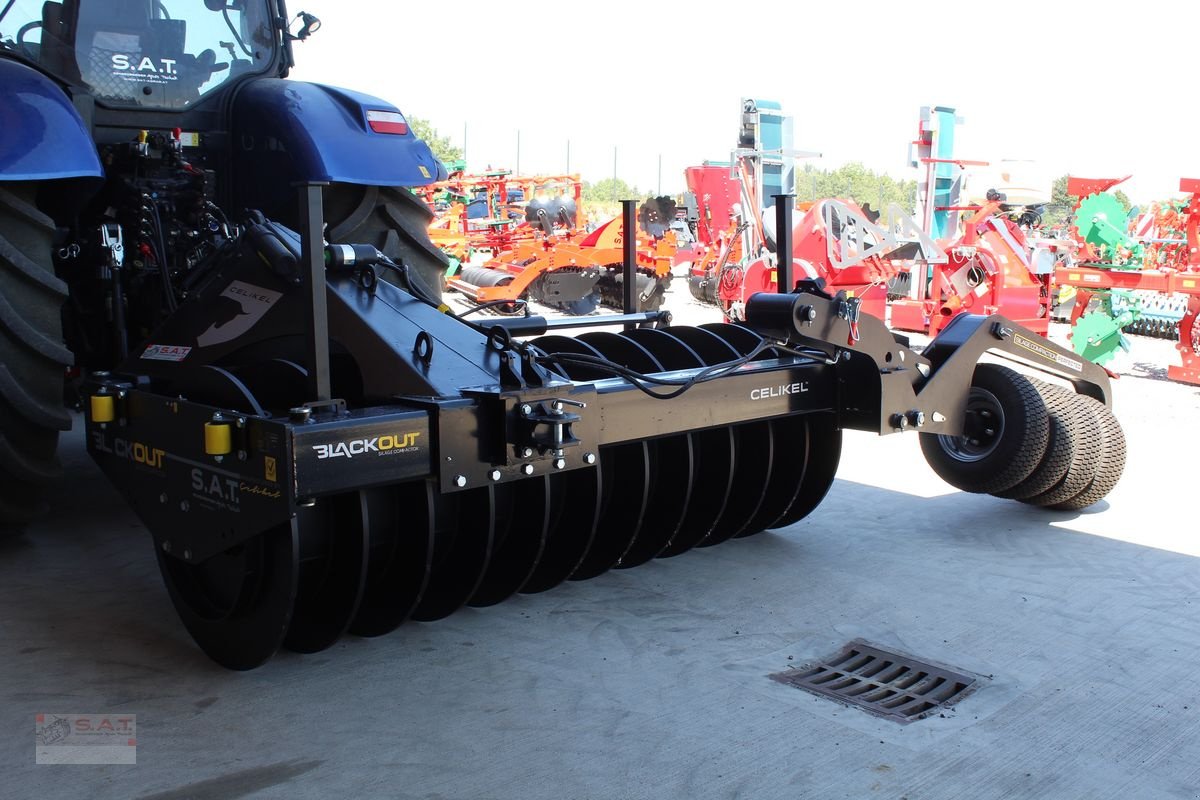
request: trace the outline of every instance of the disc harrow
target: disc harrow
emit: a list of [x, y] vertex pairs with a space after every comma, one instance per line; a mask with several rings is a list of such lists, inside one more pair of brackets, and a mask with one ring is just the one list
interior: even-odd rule
[[[665, 314], [615, 315], [622, 328], [567, 337], [555, 332], [576, 322], [500, 316], [479, 324], [445, 313], [401, 267], [370, 251], [305, 250], [296, 234], [276, 226], [279, 245], [316, 256], [300, 283], [280, 277], [249, 244], [222, 262], [189, 303], [153, 335], [163, 341], [195, 342], [210, 330], [232, 288], [279, 299], [235, 341], [192, 348], [188, 363], [131, 357], [118, 374], [97, 374], [88, 388], [89, 449], [150, 529], [170, 596], [189, 632], [208, 656], [231, 669], [256, 668], [280, 648], [308, 654], [328, 648], [343, 635], [381, 636], [407, 621], [436, 621], [464, 606], [485, 607], [528, 593], [797, 523], [814, 510], [833, 484], [845, 427], [893, 434], [911, 426], [940, 440], [970, 439], [979, 386], [997, 395], [1022, 391], [1009, 373], [974, 367], [984, 351], [1020, 359], [1071, 382], [1100, 427], [1102, 452], [1123, 451], [1104, 372], [999, 317], [959, 316], [921, 355], [812, 281], [790, 294], [758, 294], [746, 302], [747, 323], [664, 328]], [[1031, 472], [1005, 474], [1014, 498], [1062, 507], [1100, 499], [1121, 473], [1115, 456], [1091, 473], [1070, 498], [1047, 494], [1074, 462], [1045, 463], [1033, 493]], [[1007, 407], [1009, 431], [1041, 430], [1041, 442], [995, 434], [1002, 451], [1035, 465], [1046, 461], [1048, 414], [1038, 403]], [[1076, 425], [1057, 429], [1083, 452]], [[398, 272], [396, 283], [375, 280], [373, 269]], [[324, 343], [328, 362], [311, 359]]]

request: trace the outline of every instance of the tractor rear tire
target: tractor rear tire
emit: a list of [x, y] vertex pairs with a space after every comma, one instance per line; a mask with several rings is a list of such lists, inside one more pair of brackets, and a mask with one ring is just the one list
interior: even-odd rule
[[1044, 458], [1049, 438], [1050, 423], [1045, 401], [1029, 379], [1007, 367], [984, 363], [976, 367], [970, 390], [964, 434], [960, 436], [920, 433], [920, 445], [927, 462], [942, 479], [963, 491], [978, 493], [995, 493], [1009, 490], [1029, 477]]
[[[427, 231], [434, 214], [424, 202], [406, 189], [399, 187], [362, 186], [350, 184], [334, 184], [325, 190], [323, 201], [328, 240], [333, 243], [351, 243], [370, 244], [395, 261], [406, 263], [433, 296], [440, 298], [450, 260], [431, 241]], [[392, 281], [394, 276], [386, 272], [381, 276]]]
[[0, 538], [14, 532], [42, 511], [41, 488], [62, 472], [56, 454], [59, 432], [70, 429], [71, 420], [62, 403], [65, 368], [74, 362], [71, 352], [63, 345], [61, 310], [67, 296], [67, 285], [55, 276], [51, 260], [55, 223], [35, 207], [37, 183], [0, 183]]

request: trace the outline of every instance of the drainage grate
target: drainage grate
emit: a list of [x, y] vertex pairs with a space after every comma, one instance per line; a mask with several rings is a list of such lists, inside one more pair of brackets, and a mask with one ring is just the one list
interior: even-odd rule
[[874, 715], [904, 723], [921, 719], [953, 705], [977, 688], [978, 677], [895, 653], [855, 640], [833, 656], [796, 669], [770, 675], [773, 680], [857, 707]]

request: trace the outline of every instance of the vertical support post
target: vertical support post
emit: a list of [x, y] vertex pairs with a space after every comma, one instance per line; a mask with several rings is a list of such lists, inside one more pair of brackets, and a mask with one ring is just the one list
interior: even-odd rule
[[795, 281], [793, 273], [792, 241], [793, 225], [793, 194], [787, 193], [774, 195], [776, 216], [776, 235], [777, 293], [791, 293], [795, 287]]
[[617, 147], [614, 145], [613, 172], [613, 194], [612, 198], [615, 202], [618, 196], [617, 181]]
[[[637, 200], [622, 200], [623, 290], [623, 312], [627, 314], [637, 313], [638, 309], [637, 275], [636, 264], [637, 255], [636, 222], [636, 212]], [[636, 324], [626, 323], [626, 331], [635, 328]]]
[[315, 401], [331, 400], [329, 338], [324, 257], [322, 189], [325, 183], [299, 183], [299, 194], [301, 229], [301, 263], [304, 276], [304, 288], [306, 297], [305, 312], [308, 334], [306, 345], [309, 396]]

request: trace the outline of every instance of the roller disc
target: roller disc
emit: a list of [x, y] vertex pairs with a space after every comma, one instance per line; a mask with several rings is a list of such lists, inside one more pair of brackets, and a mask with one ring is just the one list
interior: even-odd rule
[[[594, 532], [583, 556], [569, 575], [569, 579], [578, 580], [596, 576], [613, 567], [618, 563], [636, 536], [647, 504], [649, 472], [647, 447], [642, 441], [602, 448], [599, 455], [599, 476], [596, 480], [600, 491]], [[546, 336], [532, 342], [546, 353], [573, 353], [604, 357], [602, 353], [580, 337]], [[608, 374], [585, 365], [564, 364], [561, 369], [574, 381], [586, 381], [606, 378]], [[531, 578], [530, 591], [546, 588], [557, 583], [557, 576], [548, 565], [546, 573]], [[552, 545], [557, 552], [561, 548], [566, 551], [556, 563], [563, 567], [579, 542], [559, 544]], [[591, 500], [591, 489], [583, 488], [584, 500]], [[584, 508], [582, 516], [585, 521], [591, 510]], [[574, 511], [564, 511], [564, 515], [573, 517]]]
[[786, 512], [768, 526], [772, 529], [779, 529], [798, 522], [814, 510], [824, 498], [833, 483], [839, 462], [842, 444], [842, 430], [836, 426], [836, 418], [830, 414], [806, 414], [807, 435], [802, 446], [793, 446], [796, 459], [802, 459], [805, 465], [803, 477], [795, 498]]
[[387, 634], [409, 618], [423, 594], [429, 576], [434, 546], [434, 491], [432, 482], [423, 480], [365, 490], [370, 545], [366, 585], [358, 612], [349, 629], [354, 635], [375, 636]]
[[294, 521], [300, 538], [299, 585], [292, 619], [283, 646], [296, 652], [313, 653], [329, 647], [345, 632], [358, 609], [367, 577], [368, 533], [365, 499], [358, 491], [321, 499], [312, 507], [301, 509]]
[[520, 592], [531, 593], [545, 591], [565, 581], [582, 562], [594, 538], [600, 511], [602, 493], [600, 468], [574, 470], [550, 476], [551, 518], [544, 548], [537, 566], [521, 588]]
[[721, 427], [694, 433], [693, 438], [697, 450], [691, 499], [679, 529], [669, 546], [660, 553], [663, 558], [678, 555], [699, 545], [706, 540], [724, 514], [733, 485], [735, 437], [731, 427]]
[[496, 533], [491, 558], [482, 580], [469, 601], [469, 605], [481, 607], [497, 604], [518, 591], [535, 571], [546, 543], [551, 513], [551, 492], [549, 476], [541, 476], [494, 487], [496, 506]]
[[280, 525], [199, 564], [189, 564], [156, 548], [160, 570], [172, 601], [184, 625], [203, 652], [220, 665], [233, 670], [250, 670], [264, 663], [282, 644], [290, 622], [298, 585], [298, 531], [294, 525]]
[[[652, 504], [672, 531], [670, 541], [656, 554], [662, 556], [677, 555], [693, 547], [709, 533], [724, 508], [731, 481], [730, 459], [732, 438], [726, 428], [691, 433], [684, 437], [670, 437], [659, 442], [664, 468], [659, 470], [659, 480], [664, 482], [654, 490]], [[639, 328], [621, 334], [648, 349], [665, 370], [682, 370], [702, 367], [709, 363], [697, 350], [708, 352], [714, 362], [736, 357], [718, 337], [695, 328], [648, 329]], [[670, 449], [682, 445], [671, 443], [686, 438], [691, 453], [669, 453]], [[680, 486], [685, 477], [688, 485]]]
[[435, 495], [435, 528], [434, 551], [428, 584], [412, 615], [414, 620], [431, 621], [446, 617], [465, 604], [479, 585], [490, 559], [493, 542], [495, 507], [492, 487], [487, 486], [446, 495]]
[[266, 412], [249, 387], [231, 371], [221, 367], [210, 365], [204, 365], [196, 369], [188, 372], [174, 382], [171, 388], [172, 392], [189, 398], [225, 409], [232, 409], [259, 416], [265, 416]]
[[[674, 556], [695, 547], [709, 535], [723, 515], [733, 484], [735, 449], [735, 436], [731, 427], [723, 426], [693, 433], [694, 454], [693, 487], [690, 502], [679, 529], [671, 543], [660, 555]], [[682, 343], [706, 365], [729, 361], [739, 354], [718, 336], [702, 328], [678, 327], [663, 331]]]
[[[750, 525], [756, 518], [770, 486], [775, 456], [775, 441], [770, 423], [763, 421], [734, 426], [733, 480], [725, 509], [713, 529], [699, 546], [707, 546], [716, 544], [743, 533], [751, 532]], [[738, 355], [749, 354], [762, 343], [762, 338], [749, 329], [734, 325], [711, 323], [700, 327], [719, 337]], [[762, 357], [770, 357], [769, 351]]]
[[[579, 339], [556, 335], [535, 338], [531, 343], [548, 354], [567, 353], [603, 357], [599, 351]], [[599, 370], [583, 365], [571, 363], [562, 365], [561, 370], [574, 381], [587, 382], [612, 376]]]
[[281, 358], [274, 358], [230, 369], [254, 396], [259, 406], [268, 410], [285, 410], [296, 405], [297, 398], [305, 397], [308, 392], [308, 374], [305, 368], [294, 362]]
[[[640, 529], [618, 564], [622, 568], [637, 566], [650, 560], [666, 549], [681, 524], [691, 492], [693, 472], [693, 452], [690, 434], [680, 434], [647, 442], [650, 468], [649, 500]], [[670, 369], [656, 357], [655, 351], [661, 352], [669, 361], [687, 357], [686, 350], [678, 341], [652, 330], [639, 334], [614, 334], [607, 332], [586, 333], [580, 338], [612, 360], [644, 373], [660, 372]]]
[[752, 535], [772, 527], [792, 506], [800, 492], [806, 465], [805, 448], [807, 437], [807, 423], [801, 415], [770, 420], [768, 424], [772, 440], [773, 464], [769, 480], [760, 507], [751, 520], [737, 536], [742, 537]]
[[[747, 353], [760, 345], [763, 341], [762, 337], [753, 331], [740, 325], [724, 323], [707, 323], [698, 327], [716, 335], [726, 342], [737, 351], [739, 355]], [[771, 357], [769, 352], [760, 357]]]
[[733, 469], [733, 481], [725, 509], [713, 529], [699, 546], [703, 547], [718, 544], [736, 536], [747, 530], [762, 504], [771, 478], [774, 455], [774, 443], [769, 423], [750, 423], [732, 427], [734, 442]]
[[570, 576], [571, 580], [581, 580], [597, 576], [616, 566], [634, 541], [642, 525], [649, 499], [650, 474], [649, 451], [644, 441], [604, 447], [601, 454], [602, 486], [601, 510], [592, 544], [582, 561]]

